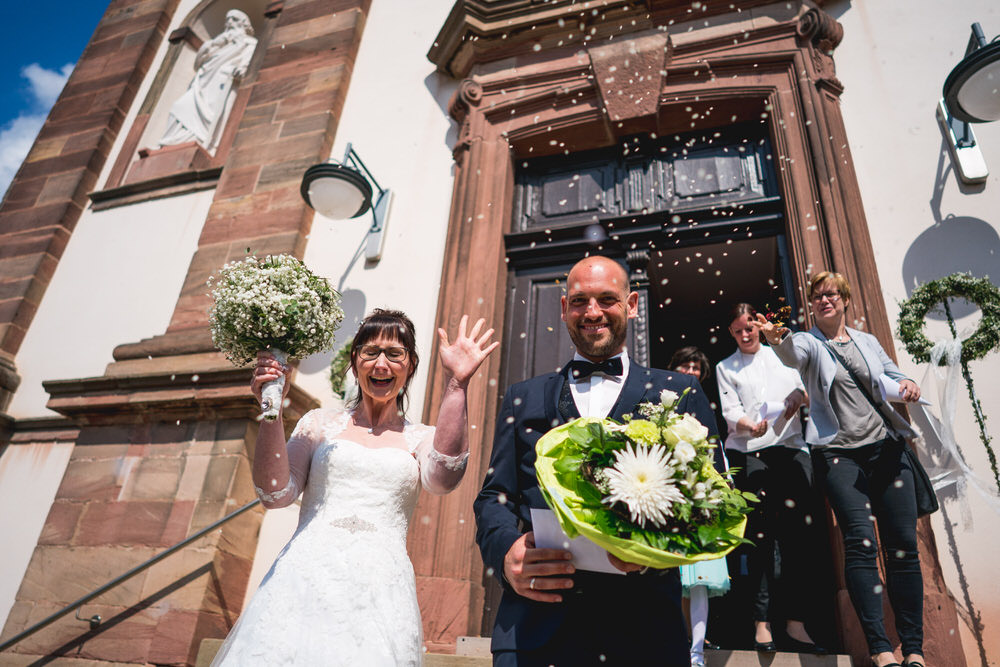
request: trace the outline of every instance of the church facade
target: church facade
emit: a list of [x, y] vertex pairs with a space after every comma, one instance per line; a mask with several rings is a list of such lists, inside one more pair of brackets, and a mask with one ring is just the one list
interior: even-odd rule
[[[937, 405], [928, 366], [914, 363], [894, 334], [900, 302], [920, 283], [959, 271], [1000, 280], [996, 175], [975, 186], [959, 182], [934, 114], [945, 76], [963, 55], [970, 22], [980, 21], [988, 34], [1000, 33], [1000, 13], [990, 2], [975, 0], [945, 16], [928, 0], [907, 4], [837, 0], [678, 2], [674, 0], [434, 0], [113, 0], [0, 206], [0, 497], [9, 563], [0, 574], [0, 644], [98, 587], [254, 500], [249, 472], [256, 432], [248, 369], [233, 368], [211, 345], [206, 280], [225, 263], [247, 254], [291, 253], [331, 280], [344, 297], [340, 346], [372, 307], [400, 307], [414, 319], [424, 360], [411, 389], [410, 418], [434, 423], [442, 387], [433, 334], [438, 325], [452, 331], [463, 313], [489, 320], [503, 342], [470, 388], [471, 457], [466, 481], [448, 497], [422, 495], [408, 535], [429, 652], [452, 652], [459, 637], [488, 636], [497, 593], [473, 543], [472, 503], [488, 462], [495, 416], [505, 385], [565, 363], [569, 348], [557, 311], [567, 267], [590, 251], [609, 254], [628, 268], [641, 308], [630, 332], [630, 355], [661, 368], [678, 346], [696, 344], [716, 362], [732, 351], [724, 316], [732, 303], [788, 304], [810, 324], [803, 289], [816, 270], [838, 270], [851, 281], [853, 326], [872, 332]], [[17, 661], [62, 654], [89, 663], [194, 664], [203, 639], [223, 638], [297, 520], [294, 508], [265, 513], [257, 506], [5, 650]], [[941, 488], [942, 511], [919, 521], [929, 663], [990, 665], [1000, 651], [1000, 592], [992, 572], [988, 537], [1000, 516], [971, 483]], [[365, 261], [368, 222], [327, 220], [309, 209], [298, 190], [307, 167], [341, 155], [349, 142], [393, 197], [380, 260]], [[298, 362], [287, 417], [339, 403], [328, 382], [333, 351]], [[863, 665], [864, 641], [833, 558], [829, 605], [833, 640]], [[955, 418], [956, 439], [971, 470], [992, 481], [972, 409], [962, 389]], [[994, 354], [970, 366], [985, 413], [1000, 403], [999, 362]], [[176, 119], [192, 112], [200, 79], [225, 92], [195, 112], [212, 117], [202, 134], [177, 134]], [[1000, 170], [1000, 126], [975, 127], [985, 161]], [[955, 307], [959, 329], [977, 326], [975, 309]], [[928, 335], [945, 336], [947, 323], [931, 318]]]

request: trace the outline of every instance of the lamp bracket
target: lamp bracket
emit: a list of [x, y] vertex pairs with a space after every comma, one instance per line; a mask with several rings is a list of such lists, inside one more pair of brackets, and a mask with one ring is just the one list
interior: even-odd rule
[[949, 112], [943, 97], [937, 105], [936, 115], [945, 137], [955, 170], [957, 175], [962, 182], [968, 184], [975, 184], [984, 182], [988, 177], [989, 171], [971, 125], [952, 116]]
[[372, 208], [374, 222], [368, 232], [365, 249], [366, 263], [374, 263], [380, 261], [384, 246], [389, 214], [393, 198], [392, 190], [381, 190], [377, 200]]
[[346, 164], [350, 163], [354, 168], [362, 170], [378, 191], [380, 198], [385, 191], [378, 183], [372, 174], [354, 150], [351, 143], [347, 143], [344, 158], [342, 164]]

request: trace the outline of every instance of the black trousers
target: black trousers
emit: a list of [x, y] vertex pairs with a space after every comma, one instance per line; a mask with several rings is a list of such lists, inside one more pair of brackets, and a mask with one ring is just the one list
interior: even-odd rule
[[[816, 603], [816, 577], [813, 569], [817, 561], [813, 553], [818, 545], [825, 543], [822, 532], [825, 526], [814, 484], [812, 461], [808, 452], [775, 445], [749, 454], [728, 449], [727, 454], [732, 466], [740, 468], [735, 479], [738, 489], [756, 494], [761, 502], [749, 516], [745, 536], [755, 544], [747, 550], [747, 572], [754, 622], [771, 620], [774, 605], [778, 607], [778, 613], [786, 619], [805, 621], [810, 607]], [[776, 563], [776, 553], [781, 555]]]
[[[903, 655], [922, 654], [922, 618], [923, 590], [916, 535], [917, 512], [912, 469], [903, 455], [904, 442], [888, 439], [854, 449], [829, 447], [814, 450], [814, 463], [817, 476], [825, 491], [840, 526], [844, 541], [846, 585], [872, 654], [893, 650], [885, 632], [882, 609], [882, 583], [879, 576], [877, 544], [881, 544], [886, 571], [886, 586], [895, 617]], [[875, 519], [879, 527], [877, 543]]]
[[597, 575], [582, 571], [574, 575], [575, 588], [564, 593], [566, 614], [559, 626], [543, 645], [537, 648], [493, 652], [493, 667], [690, 667], [690, 655], [680, 603], [680, 580], [675, 569], [665, 571], [661, 574]]

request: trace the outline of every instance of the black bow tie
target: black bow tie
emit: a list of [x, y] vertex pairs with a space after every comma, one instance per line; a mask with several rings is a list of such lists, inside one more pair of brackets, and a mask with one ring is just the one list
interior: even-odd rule
[[599, 372], [611, 376], [619, 376], [623, 375], [623, 364], [620, 356], [597, 363], [584, 360], [571, 360], [567, 366], [570, 380], [578, 381], [588, 377], [594, 373]]

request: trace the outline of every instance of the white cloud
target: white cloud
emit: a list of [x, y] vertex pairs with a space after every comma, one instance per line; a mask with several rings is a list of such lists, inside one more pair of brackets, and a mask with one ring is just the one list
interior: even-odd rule
[[31, 94], [39, 106], [47, 110], [54, 104], [74, 67], [73, 63], [66, 64], [58, 71], [47, 70], [36, 63], [32, 63], [22, 69], [21, 75], [29, 81]]
[[57, 98], [74, 66], [71, 62], [58, 70], [48, 70], [33, 62], [22, 69], [21, 74], [29, 83], [29, 95], [28, 106], [20, 112], [18, 116], [0, 127], [0, 192], [5, 192], [19, 167], [30, 149], [52, 106]]

